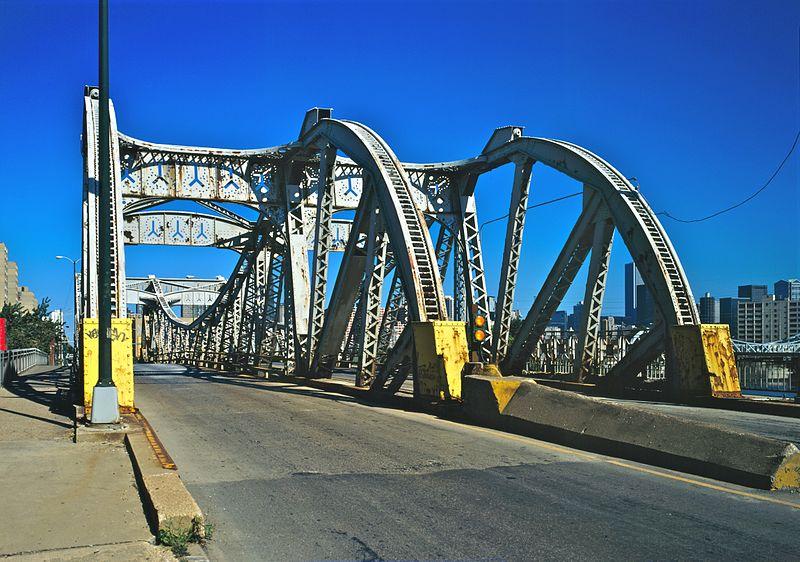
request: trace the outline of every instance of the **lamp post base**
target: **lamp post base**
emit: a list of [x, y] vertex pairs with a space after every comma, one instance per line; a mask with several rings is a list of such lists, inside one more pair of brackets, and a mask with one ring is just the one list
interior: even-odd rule
[[119, 416], [117, 387], [113, 386], [95, 386], [93, 389], [91, 415], [90, 424], [119, 423]]

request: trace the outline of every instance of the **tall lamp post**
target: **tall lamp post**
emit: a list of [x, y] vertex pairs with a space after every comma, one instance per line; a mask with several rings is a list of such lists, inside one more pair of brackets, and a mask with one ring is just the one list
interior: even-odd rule
[[110, 141], [108, 49], [108, 0], [99, 0], [99, 186], [99, 297], [98, 364], [99, 370], [98, 381], [93, 390], [91, 417], [91, 423], [117, 423], [119, 419], [118, 396], [112, 377], [111, 320], [111, 295], [110, 254], [111, 222], [110, 218], [111, 178]]
[[[73, 266], [72, 286], [73, 290], [73, 353], [77, 353], [78, 346], [77, 345], [78, 308], [77, 295], [77, 287], [76, 283], [77, 277], [77, 263], [81, 261], [81, 258], [73, 259], [62, 255], [58, 255], [54, 258], [61, 260], [67, 260], [71, 262]], [[76, 362], [76, 357], [73, 356], [73, 369], [75, 368]]]

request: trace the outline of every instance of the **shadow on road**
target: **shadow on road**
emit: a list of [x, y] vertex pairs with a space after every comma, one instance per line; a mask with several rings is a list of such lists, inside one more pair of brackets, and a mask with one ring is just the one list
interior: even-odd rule
[[[295, 380], [286, 380], [279, 378], [268, 379], [251, 377], [247, 375], [223, 373], [204, 369], [189, 365], [165, 364], [136, 364], [134, 370], [135, 378], [162, 377], [166, 376], [185, 377], [194, 380], [279, 393], [318, 398], [331, 401], [356, 403], [372, 407], [384, 407], [411, 412], [426, 412], [425, 404], [416, 402], [410, 398], [387, 394], [372, 394], [368, 399], [347, 394], [347, 388], [328, 390], [323, 390], [308, 386]], [[447, 415], [438, 417], [454, 419], [455, 414], [442, 404], [441, 409], [447, 410]], [[170, 385], [177, 383], [174, 379], [169, 381]], [[269, 385], [262, 384], [269, 381]]]

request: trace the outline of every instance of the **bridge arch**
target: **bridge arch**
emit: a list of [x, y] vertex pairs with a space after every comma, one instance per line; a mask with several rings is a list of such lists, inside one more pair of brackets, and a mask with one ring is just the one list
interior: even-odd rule
[[433, 248], [425, 220], [412, 199], [408, 177], [400, 162], [386, 142], [376, 133], [364, 125], [356, 122], [323, 118], [315, 127], [305, 134], [301, 140], [306, 145], [328, 143], [344, 153], [371, 175], [373, 189], [397, 266], [402, 275], [411, 318], [416, 321], [435, 320], [444, 318], [444, 300]]
[[[635, 371], [664, 351], [670, 351], [664, 343], [672, 326], [699, 324], [699, 317], [687, 278], [672, 244], [655, 214], [638, 191], [627, 178], [607, 162], [586, 149], [568, 142], [535, 137], [516, 137], [483, 153], [488, 167], [501, 165], [520, 155], [559, 171], [584, 184], [584, 208], [561, 254], [526, 318], [520, 331], [502, 365], [508, 373], [521, 370], [560, 300], [589, 251], [609, 251], [614, 227], [618, 230], [654, 300], [657, 321], [651, 332], [629, 351], [627, 360], [618, 365], [619, 370]], [[599, 270], [607, 269], [607, 255], [605, 264], [596, 265]], [[597, 282], [590, 273], [589, 282]], [[605, 232], [598, 232], [602, 222]], [[600, 297], [601, 302], [603, 287], [599, 287]]]

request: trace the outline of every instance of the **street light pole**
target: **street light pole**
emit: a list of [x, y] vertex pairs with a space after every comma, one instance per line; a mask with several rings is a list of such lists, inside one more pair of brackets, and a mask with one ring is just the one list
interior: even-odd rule
[[[56, 259], [65, 259], [72, 262], [73, 270], [72, 282], [73, 294], [73, 353], [77, 353], [78, 346], [77, 345], [78, 308], [77, 295], [77, 287], [76, 283], [77, 275], [77, 264], [82, 258], [74, 259], [67, 257], [69, 256], [58, 255], [57, 254]], [[73, 370], [77, 362], [77, 358], [73, 355]]]
[[108, 47], [108, 0], [99, 0], [99, 172], [99, 290], [99, 328], [98, 365], [99, 371], [98, 382], [93, 391], [91, 423], [115, 423], [119, 421], [118, 397], [112, 378], [111, 323], [111, 297], [110, 254], [111, 222], [110, 218], [111, 180], [109, 96]]

